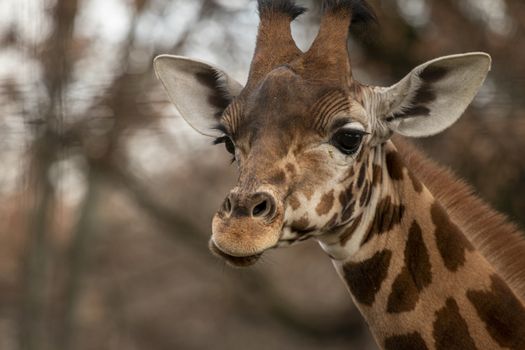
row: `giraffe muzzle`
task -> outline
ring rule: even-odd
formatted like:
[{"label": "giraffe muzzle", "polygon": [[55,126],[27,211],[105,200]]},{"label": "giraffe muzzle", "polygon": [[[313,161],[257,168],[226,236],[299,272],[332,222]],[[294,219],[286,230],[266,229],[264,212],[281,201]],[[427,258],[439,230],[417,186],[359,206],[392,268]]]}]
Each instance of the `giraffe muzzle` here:
[{"label": "giraffe muzzle", "polygon": [[262,255],[262,253],[249,256],[238,257],[230,255],[224,252],[219,248],[217,246],[211,239],[209,243],[209,248],[212,253],[219,257],[223,259],[229,264],[235,267],[247,267],[255,264],[259,259]]},{"label": "giraffe muzzle", "polygon": [[210,250],[216,255],[224,259],[233,266],[248,266],[254,264],[263,252],[277,245],[282,229],[284,212],[282,203],[269,191],[242,192],[237,188],[228,195],[223,204],[213,219],[212,228],[213,234],[210,243]]}]

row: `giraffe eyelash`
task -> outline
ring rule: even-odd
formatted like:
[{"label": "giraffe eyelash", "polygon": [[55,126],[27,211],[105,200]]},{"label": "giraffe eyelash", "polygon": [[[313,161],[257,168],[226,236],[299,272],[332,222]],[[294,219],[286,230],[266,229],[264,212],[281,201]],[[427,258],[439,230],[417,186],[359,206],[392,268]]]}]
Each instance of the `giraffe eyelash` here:
[{"label": "giraffe eyelash", "polygon": [[213,141],[213,145],[216,145],[225,144],[225,147],[228,152],[233,155],[232,159],[231,160],[231,164],[232,164],[236,161],[235,154],[235,146],[232,140],[229,136],[224,136],[217,138]]},{"label": "giraffe eyelash", "polygon": [[215,138],[213,142],[212,143],[213,145],[217,145],[225,143],[226,141],[227,136],[225,136],[221,137]]}]

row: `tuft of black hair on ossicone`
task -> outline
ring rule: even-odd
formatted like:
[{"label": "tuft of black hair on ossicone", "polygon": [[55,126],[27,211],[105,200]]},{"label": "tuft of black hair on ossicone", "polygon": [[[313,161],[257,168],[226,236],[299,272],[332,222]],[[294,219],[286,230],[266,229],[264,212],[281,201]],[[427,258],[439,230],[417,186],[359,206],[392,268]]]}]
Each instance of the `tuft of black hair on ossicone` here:
[{"label": "tuft of black hair on ossicone", "polygon": [[306,12],[307,9],[301,6],[296,5],[294,0],[258,0],[258,11],[261,16],[269,12],[272,13],[282,13],[287,15],[293,20],[299,16]]},{"label": "tuft of black hair on ossicone", "polygon": [[352,25],[360,25],[377,24],[377,18],[375,12],[366,0],[323,0],[322,6],[322,10],[325,14],[326,12],[339,11],[346,11],[351,12],[352,16]]}]

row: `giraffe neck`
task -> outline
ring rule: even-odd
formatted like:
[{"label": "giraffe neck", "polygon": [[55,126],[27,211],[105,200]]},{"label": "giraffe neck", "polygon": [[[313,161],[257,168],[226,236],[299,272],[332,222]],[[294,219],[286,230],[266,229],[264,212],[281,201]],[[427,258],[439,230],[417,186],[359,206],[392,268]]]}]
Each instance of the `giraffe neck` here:
[{"label": "giraffe neck", "polygon": [[332,258],[335,266],[350,292],[354,301],[369,325],[378,343],[384,349],[525,349],[525,307],[487,261],[471,244],[458,226],[451,221],[445,209],[434,198],[427,188],[416,179],[402,163],[393,145],[388,143],[372,150],[366,163],[368,177],[377,179],[377,169],[382,169],[381,181],[370,180],[370,184],[376,183],[369,206],[355,211],[354,218],[335,234],[320,240],[321,246]]}]

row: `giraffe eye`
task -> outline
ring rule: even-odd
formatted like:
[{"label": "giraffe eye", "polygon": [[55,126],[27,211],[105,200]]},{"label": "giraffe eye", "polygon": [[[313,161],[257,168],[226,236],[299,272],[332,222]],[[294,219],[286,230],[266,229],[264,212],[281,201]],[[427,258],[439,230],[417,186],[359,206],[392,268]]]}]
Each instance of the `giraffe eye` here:
[{"label": "giraffe eye", "polygon": [[222,144],[222,143],[225,144],[225,147],[228,152],[233,155],[235,155],[235,146],[231,138],[227,136],[223,136],[215,140],[214,143],[215,145]]},{"label": "giraffe eye", "polygon": [[235,146],[231,138],[227,137],[226,138],[225,142],[224,140],[226,150],[230,153],[230,154],[235,155]]},{"label": "giraffe eye", "polygon": [[361,145],[363,137],[368,133],[360,130],[355,130],[343,129],[336,132],[333,136],[331,140],[331,144],[337,148],[343,153],[347,155],[351,155],[357,153]]}]

